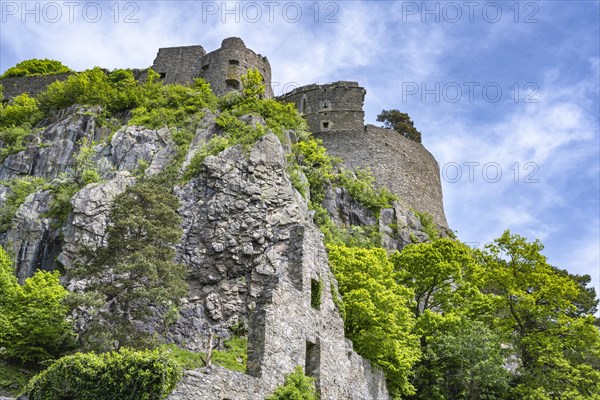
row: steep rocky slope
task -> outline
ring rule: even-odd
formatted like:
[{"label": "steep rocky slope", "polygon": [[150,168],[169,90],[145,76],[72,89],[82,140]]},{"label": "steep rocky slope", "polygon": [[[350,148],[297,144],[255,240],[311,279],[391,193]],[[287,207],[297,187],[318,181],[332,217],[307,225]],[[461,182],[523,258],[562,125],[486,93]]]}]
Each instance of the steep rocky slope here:
[{"label": "steep rocky slope", "polygon": [[[203,350],[209,333],[225,339],[230,333],[229,327],[242,325],[248,328],[248,376],[216,367],[188,373],[172,395],[172,399],[215,398],[259,399],[283,381],[283,375],[301,364],[317,379],[323,399],[357,398],[366,399],[386,399],[387,395],[383,373],[352,351],[352,345],[344,336],[343,322],[337,310],[337,284],[328,266],[323,236],[315,224],[306,199],[295,189],[287,171],[287,155],[296,134],[288,132],[283,143],[274,133],[268,133],[247,151],[238,146],[231,147],[214,156],[207,157],[199,175],[173,189],[180,202],[179,212],[184,233],[177,247],[177,261],[187,266],[190,290],[177,321],[166,334],[168,340],[190,350]],[[65,284],[72,290],[79,290],[86,282],[69,279],[69,271],[84,246],[100,246],[106,243],[106,229],[112,200],[142,175],[157,174],[172,162],[177,151],[171,130],[124,126],[110,137],[108,129],[97,126],[99,109],[74,106],[44,122],[25,150],[7,157],[0,166],[0,209],[11,193],[9,181],[33,175],[55,185],[76,169],[77,159],[82,147],[94,142],[92,159],[102,180],[82,187],[70,197],[71,210],[65,218],[58,218],[49,212],[56,192],[43,185],[25,199],[16,212],[7,230],[0,234],[0,243],[15,255],[17,275],[21,281],[33,274],[36,269],[52,270],[58,268],[66,272]],[[337,224],[375,225],[380,232],[382,245],[390,250],[400,249],[409,242],[427,240],[418,217],[397,203],[377,216],[351,197],[345,189],[328,187],[323,205]],[[221,134],[213,114],[206,110],[204,119],[199,123],[183,167],[191,161],[195,152],[212,137]],[[323,300],[319,308],[311,307],[312,282],[321,282]],[[245,116],[239,119],[250,125],[264,124],[261,118]]]}]

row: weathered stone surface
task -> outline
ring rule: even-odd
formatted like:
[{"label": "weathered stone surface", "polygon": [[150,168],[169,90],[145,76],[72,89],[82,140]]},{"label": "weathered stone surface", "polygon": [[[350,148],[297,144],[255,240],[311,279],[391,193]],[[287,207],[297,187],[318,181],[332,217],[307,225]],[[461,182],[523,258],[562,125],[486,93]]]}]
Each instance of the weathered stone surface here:
[{"label": "weathered stone surface", "polygon": [[[317,380],[323,399],[388,399],[383,374],[353,352],[351,343],[344,337],[343,322],[334,304],[332,289],[338,286],[329,269],[322,235],[314,225],[309,215],[306,202],[292,186],[285,172],[285,151],[276,136],[268,133],[246,155],[238,148],[231,148],[216,156],[208,157],[201,175],[177,190],[181,203],[180,212],[184,222],[184,237],[178,249],[178,257],[190,270],[191,300],[183,307],[182,316],[171,330],[170,339],[194,349],[202,349],[208,329],[221,332],[239,321],[247,322],[249,330],[248,357],[248,376],[214,367],[187,373],[171,396],[172,400],[199,398],[208,399],[261,399],[283,381],[285,375],[301,364]],[[311,284],[313,280],[321,283],[323,290],[321,306],[317,310],[311,307]]]},{"label": "weathered stone surface", "polygon": [[133,173],[140,168],[142,162],[147,165],[145,175],[152,175],[164,170],[176,153],[176,146],[172,139],[171,134],[168,128],[163,128],[155,130],[134,126],[125,126],[113,135],[110,145],[103,147],[99,145],[96,149],[100,155],[97,164],[103,177],[112,177],[116,171],[127,171]]},{"label": "weathered stone surface", "polygon": [[322,133],[317,136],[323,140],[323,144],[331,155],[342,158],[347,168],[354,169],[361,168],[370,170],[376,179],[377,185],[386,187],[399,196],[409,206],[419,211],[424,211],[432,214],[436,223],[445,227],[448,226],[444,213],[439,166],[435,159],[423,145],[406,138],[392,130],[380,128],[368,124],[364,129]]},{"label": "weathered stone surface", "polygon": [[[202,351],[209,333],[221,339],[230,335],[229,327],[242,322],[248,329],[248,375],[213,367],[187,372],[170,399],[262,399],[283,381],[284,375],[300,365],[317,380],[322,399],[388,399],[383,373],[352,351],[352,345],[344,336],[343,323],[333,301],[337,284],[329,268],[322,235],[314,224],[305,199],[293,188],[286,170],[286,154],[296,140],[296,133],[289,131],[282,145],[274,134],[266,135],[247,152],[233,147],[206,159],[199,176],[174,190],[179,198],[184,235],[177,247],[177,260],[188,266],[190,293],[181,306],[180,317],[166,335],[168,340],[191,350]],[[327,85],[310,85],[293,91],[282,99],[293,101],[305,116],[312,131],[319,134],[331,154],[342,158],[348,168],[370,167],[379,185],[388,187],[403,200],[376,216],[341,189],[328,188],[325,204],[336,224],[378,226],[383,246],[390,251],[400,250],[408,243],[428,240],[417,217],[409,207],[432,213],[437,223],[445,227],[438,165],[424,147],[391,131],[364,125],[363,101],[366,91],[355,82],[338,82]],[[108,143],[97,145],[95,159],[104,182],[88,185],[72,197],[73,211],[62,231],[65,240],[59,258],[68,268],[77,259],[80,247],[105,245],[110,208],[115,197],[136,181],[133,176],[142,164],[147,164],[146,175],[157,173],[167,167],[177,150],[169,129],[156,130],[133,126],[120,128]],[[72,172],[80,145],[107,138],[109,129],[97,127],[95,117],[101,109],[74,106],[42,124],[43,129],[31,136],[26,150],[8,157],[0,166],[0,181],[26,175],[41,176],[49,181]],[[240,89],[240,76],[251,67],[257,67],[265,79],[268,97],[272,97],[269,61],[246,47],[239,37],[224,40],[221,48],[206,55],[200,46],[160,50],[154,66],[166,82],[190,83],[197,76],[205,77],[218,94]],[[11,243],[18,258],[18,275],[22,280],[39,267],[47,268],[60,248],[59,233],[45,216],[50,203],[50,192],[38,192],[28,197],[14,219],[12,227],[0,240]],[[183,165],[184,171],[196,152],[220,131],[211,112],[206,109]],[[319,281],[323,289],[320,307],[311,307],[311,287]],[[253,115],[239,118],[248,125],[264,124],[264,120]],[[70,282],[70,290],[80,290],[86,281]],[[5,186],[0,185],[0,207],[8,194]],[[152,330],[162,323],[158,318],[142,328]],[[80,328],[86,325],[85,315],[78,320]],[[135,76],[143,80],[143,70]]]},{"label": "weathered stone surface", "polygon": [[49,211],[52,197],[49,191],[31,193],[17,212],[12,222],[3,244],[9,246],[16,259],[16,274],[21,284],[27,278],[33,275],[37,269],[46,270],[54,270],[55,262],[61,248],[61,243],[59,231],[51,226],[51,220],[43,215]]},{"label": "weathered stone surface", "polygon": [[73,74],[71,71],[66,73],[32,76],[1,78],[0,83],[3,87],[3,95],[6,100],[17,96],[23,93],[27,93],[31,96],[34,96],[45,90],[48,85],[55,81],[63,81]]},{"label": "weathered stone surface", "polygon": [[358,201],[351,197],[346,189],[337,187],[327,186],[325,199],[323,205],[327,210],[334,222],[340,225],[374,225],[377,221],[373,212],[362,206]]},{"label": "weathered stone surface", "polygon": [[192,297],[197,296],[206,302],[207,316],[225,327],[237,323],[246,297],[258,297],[262,290],[264,277],[269,277],[281,268],[285,241],[289,236],[289,226],[307,221],[307,204],[293,188],[285,172],[285,153],[276,135],[268,134],[255,145],[248,156],[237,147],[226,150],[216,157],[210,156],[205,160],[204,169],[198,177],[176,191],[181,203],[179,212],[183,219],[184,236],[178,250],[178,260],[188,266]]},{"label": "weathered stone surface", "polygon": [[47,122],[46,127],[39,133],[33,136],[26,150],[8,156],[0,166],[0,180],[7,180],[26,175],[43,177],[49,180],[57,177],[61,173],[73,167],[75,155],[79,148],[79,141],[84,138],[88,141],[98,140],[107,132],[103,129],[96,127],[95,117],[100,111],[99,107],[86,108],[79,106],[73,106],[59,112],[58,116]]},{"label": "weathered stone surface", "polygon": [[422,231],[422,227],[419,218],[411,211],[405,210],[400,202],[395,202],[392,208],[382,210],[379,217],[379,231],[381,235],[381,243],[382,247],[391,252],[398,250],[402,250],[407,244],[424,242],[429,240],[428,236]]},{"label": "weathered stone surface", "polygon": [[196,132],[186,156],[186,158],[182,166],[182,171],[184,171],[187,167],[198,150],[202,148],[213,137],[221,133],[221,131],[215,123],[215,115],[208,109],[203,109],[204,116],[196,128]]},{"label": "weathered stone surface", "polygon": [[75,194],[71,201],[73,210],[66,227],[63,229],[64,239],[63,250],[59,256],[60,262],[67,266],[71,266],[82,246],[95,247],[105,245],[106,233],[110,208],[115,197],[124,192],[127,186],[133,184],[136,180],[127,172],[117,174],[115,178],[107,182],[90,184]]},{"label": "weathered stone surface", "polygon": [[269,98],[273,97],[273,93],[271,85],[271,67],[267,58],[246,47],[242,39],[235,37],[231,37],[223,40],[220,48],[208,53],[202,58],[199,76],[209,82],[214,93],[221,96],[233,90],[242,90],[242,85],[241,78],[249,69],[256,68],[263,77],[266,84],[265,96]]},{"label": "weathered stone surface", "polygon": [[340,81],[323,85],[311,84],[296,88],[290,92],[278,97],[279,101],[293,103],[307,121],[310,131],[314,133],[321,133],[335,131],[349,131],[362,130],[364,123],[364,112],[363,107],[366,91],[363,87],[359,86],[358,82],[348,81]]}]

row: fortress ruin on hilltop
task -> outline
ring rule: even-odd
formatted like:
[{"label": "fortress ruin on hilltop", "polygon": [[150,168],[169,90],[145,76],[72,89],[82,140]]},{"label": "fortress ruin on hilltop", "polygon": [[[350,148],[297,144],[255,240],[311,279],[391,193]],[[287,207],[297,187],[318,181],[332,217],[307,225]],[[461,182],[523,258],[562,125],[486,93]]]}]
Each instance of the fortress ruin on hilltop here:
[{"label": "fortress ruin on hilltop", "polygon": [[[404,203],[409,207],[432,214],[436,223],[444,227],[448,226],[444,213],[439,168],[436,160],[421,144],[410,140],[390,130],[370,125],[365,126],[363,108],[366,91],[357,81],[340,81],[323,85],[311,84],[294,89],[290,92],[276,98],[278,101],[294,103],[299,112],[305,117],[311,132],[323,141],[330,154],[341,158],[348,168],[369,168],[376,178],[377,184],[385,186],[401,198]],[[220,48],[207,53],[201,45],[160,48],[151,68],[158,73],[165,83],[191,84],[194,78],[202,78],[209,83],[214,93],[219,96],[242,88],[241,78],[249,69],[256,68],[263,76],[266,89],[265,98],[274,98],[271,82],[271,67],[267,58],[247,48],[241,38],[231,37],[223,40]],[[1,79],[0,84],[4,85],[4,97],[11,98],[26,92],[32,95],[40,93],[53,81],[66,79],[72,72],[54,75],[34,76]],[[143,81],[147,70],[134,70],[134,76]]]}]

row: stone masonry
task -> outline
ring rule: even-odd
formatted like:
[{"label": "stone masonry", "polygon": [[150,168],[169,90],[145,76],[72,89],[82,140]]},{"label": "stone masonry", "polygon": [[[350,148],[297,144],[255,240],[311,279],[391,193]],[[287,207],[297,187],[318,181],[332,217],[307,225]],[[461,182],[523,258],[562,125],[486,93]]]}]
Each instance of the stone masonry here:
[{"label": "stone masonry", "polygon": [[242,89],[241,76],[247,73],[249,69],[256,68],[263,76],[266,87],[265,97],[272,98],[273,96],[271,85],[271,68],[267,58],[247,48],[242,40],[236,37],[224,39],[220,48],[207,54],[202,60],[202,66],[199,76],[209,82],[214,93],[220,96],[230,91]]},{"label": "stone masonry", "polygon": [[153,64],[152,69],[160,75],[166,84],[175,83],[190,84],[194,78],[199,76],[202,59],[206,53],[201,45],[192,46],[165,48],[160,48]]},{"label": "stone masonry", "polygon": [[277,99],[282,102],[293,102],[299,111],[306,119],[312,133],[317,133],[336,131],[344,131],[361,129],[364,125],[364,114],[363,107],[366,90],[359,86],[357,82],[340,81],[324,85],[313,84],[297,88]]}]

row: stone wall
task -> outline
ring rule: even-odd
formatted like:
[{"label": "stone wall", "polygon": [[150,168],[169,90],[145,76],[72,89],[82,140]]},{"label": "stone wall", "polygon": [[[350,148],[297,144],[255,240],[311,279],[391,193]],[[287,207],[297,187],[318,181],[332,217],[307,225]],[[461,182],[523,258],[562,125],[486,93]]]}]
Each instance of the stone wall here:
[{"label": "stone wall", "polygon": [[73,72],[68,72],[68,73],[34,76],[16,77],[12,77],[0,79],[0,83],[3,87],[3,95],[5,99],[13,98],[23,93],[27,93],[32,96],[34,96],[45,90],[48,85],[56,80],[61,81],[66,80]]},{"label": "stone wall", "polygon": [[377,184],[386,187],[399,196],[408,206],[420,211],[425,211],[433,215],[436,223],[443,226],[448,227],[443,208],[443,201],[440,177],[439,166],[432,154],[421,144],[406,138],[394,131],[371,125],[367,125],[364,129],[351,131],[341,131],[322,133],[315,135],[321,139],[331,155],[342,158],[346,166],[353,169],[358,168],[369,168],[376,179]]},{"label": "stone wall", "polygon": [[318,133],[363,129],[364,121],[364,114],[363,107],[366,90],[359,86],[357,82],[340,81],[329,84],[323,85],[313,84],[294,89],[293,91],[278,98],[279,101],[294,103],[299,112],[305,116],[311,132]]},{"label": "stone wall", "polygon": [[224,39],[220,48],[207,54],[203,59],[199,76],[209,82],[214,93],[220,96],[232,90],[242,90],[241,76],[247,73],[250,68],[256,68],[263,76],[266,87],[266,91],[265,95],[268,99],[273,97],[271,82],[271,69],[270,64],[267,58],[247,48],[242,40],[236,37]]},{"label": "stone wall", "polygon": [[165,48],[160,48],[153,64],[152,68],[155,72],[159,73],[167,84],[173,83],[188,84],[192,83],[193,79],[199,76],[202,59],[206,53],[201,45],[192,46]]}]

